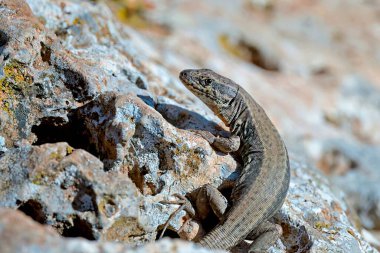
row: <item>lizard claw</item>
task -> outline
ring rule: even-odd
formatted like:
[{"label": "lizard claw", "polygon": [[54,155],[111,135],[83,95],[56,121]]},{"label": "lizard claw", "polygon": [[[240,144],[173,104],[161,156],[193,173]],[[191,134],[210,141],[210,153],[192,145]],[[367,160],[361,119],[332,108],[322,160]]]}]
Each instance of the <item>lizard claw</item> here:
[{"label": "lizard claw", "polygon": [[168,219],[165,223],[160,235],[159,239],[161,239],[163,236],[165,232],[168,227],[170,222],[177,214],[183,210],[185,210],[190,216],[194,216],[195,215],[195,211],[190,202],[187,198],[182,195],[176,193],[172,195],[176,197],[180,200],[171,201],[167,200],[160,201],[159,203],[166,204],[173,204],[180,205],[180,207],[170,215]]},{"label": "lizard claw", "polygon": [[191,132],[198,136],[199,136],[207,141],[211,146],[214,142],[216,137],[210,132],[204,130],[194,129],[190,129]]},{"label": "lizard claw", "polygon": [[213,133],[203,130],[196,130],[192,129],[190,131],[206,140],[211,146],[219,151],[226,153],[236,152],[239,149],[240,145],[240,137],[232,135],[233,136],[228,137],[224,137],[212,134]]}]

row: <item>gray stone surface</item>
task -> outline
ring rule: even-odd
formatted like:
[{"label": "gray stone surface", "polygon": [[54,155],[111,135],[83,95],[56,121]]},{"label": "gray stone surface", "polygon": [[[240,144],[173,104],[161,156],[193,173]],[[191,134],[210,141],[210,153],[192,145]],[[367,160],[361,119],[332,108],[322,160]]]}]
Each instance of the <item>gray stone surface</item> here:
[{"label": "gray stone surface", "polygon": [[[92,240],[103,238],[111,240],[117,238],[132,243],[136,237],[141,241],[152,240],[152,231],[142,233],[139,214],[139,206],[142,202],[142,196],[129,178],[120,176],[115,173],[106,173],[103,169],[103,164],[95,157],[83,150],[75,150],[65,143],[47,144],[39,146],[25,146],[10,150],[0,157],[0,169],[2,176],[0,187],[0,206],[18,209],[29,215],[38,222],[52,226],[62,235],[68,237],[82,237]],[[128,224],[123,231],[117,231],[122,224]]]},{"label": "gray stone surface", "polygon": [[339,139],[327,140],[320,142],[317,146],[320,167],[329,175],[332,181],[336,183],[338,187],[344,190],[347,194],[347,200],[357,212],[363,226],[368,229],[377,230],[380,228],[380,187],[379,189],[380,173],[378,167],[380,163],[380,148],[376,146],[360,144],[356,142]]},{"label": "gray stone surface", "polygon": [[221,253],[225,251],[212,251],[204,249],[194,244],[185,241],[165,239],[155,243],[150,243],[138,248],[133,248],[124,244],[108,242],[99,242],[95,243],[81,239],[71,238],[61,238],[54,230],[47,226],[42,226],[32,220],[21,212],[4,208],[0,208],[0,241],[2,253],[38,253],[42,252],[61,253],[84,253],[88,252],[99,253],[140,253],[144,252],[181,253],[188,253],[192,252],[196,253],[217,252]]}]

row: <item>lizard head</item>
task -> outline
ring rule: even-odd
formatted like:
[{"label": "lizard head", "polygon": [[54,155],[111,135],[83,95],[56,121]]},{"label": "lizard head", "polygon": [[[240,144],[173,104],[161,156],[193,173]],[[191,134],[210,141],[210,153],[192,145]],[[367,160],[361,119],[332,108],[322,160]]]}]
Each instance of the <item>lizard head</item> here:
[{"label": "lizard head", "polygon": [[182,82],[188,89],[205,103],[212,110],[218,115],[223,114],[222,110],[227,109],[230,105],[231,101],[235,98],[238,93],[239,87],[236,83],[229,79],[218,74],[211,70],[207,69],[199,69],[195,70],[191,69],[181,71],[179,77]]}]

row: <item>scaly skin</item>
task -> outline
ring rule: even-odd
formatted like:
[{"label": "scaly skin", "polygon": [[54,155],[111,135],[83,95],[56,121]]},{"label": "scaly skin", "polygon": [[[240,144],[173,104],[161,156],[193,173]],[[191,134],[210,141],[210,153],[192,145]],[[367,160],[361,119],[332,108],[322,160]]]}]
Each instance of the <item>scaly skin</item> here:
[{"label": "scaly skin", "polygon": [[207,69],[185,70],[180,73],[180,79],[184,85],[205,103],[230,129],[232,134],[240,137],[240,147],[237,152],[243,159],[243,170],[232,191],[232,207],[224,216],[221,222],[203,238],[198,242],[205,247],[216,249],[230,249],[245,239],[248,234],[256,229],[274,215],[282,206],[288,190],[290,177],[288,156],[286,148],[278,132],[263,110],[244,89],[231,80]]}]

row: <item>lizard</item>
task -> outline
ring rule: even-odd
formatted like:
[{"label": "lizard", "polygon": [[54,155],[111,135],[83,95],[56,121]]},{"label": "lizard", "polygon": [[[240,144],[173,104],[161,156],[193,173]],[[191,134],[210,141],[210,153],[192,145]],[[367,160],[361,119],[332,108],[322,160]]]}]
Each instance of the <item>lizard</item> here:
[{"label": "lizard", "polygon": [[[219,224],[197,242],[203,246],[213,249],[230,249],[245,239],[250,239],[254,241],[250,246],[250,252],[264,252],[275,243],[281,234],[281,227],[268,221],[280,209],[284,202],[289,187],[290,175],[288,153],[285,145],[279,133],[260,105],[240,86],[233,81],[208,69],[188,69],[180,72],[179,78],[185,86],[213,111],[231,130],[231,138],[213,136],[210,132],[200,131],[200,135],[206,139],[212,146],[224,152],[235,152],[242,158],[243,168],[232,190],[231,198],[232,202],[231,208],[227,210],[227,204],[223,196],[216,188],[209,184],[200,189],[195,196],[197,212],[204,213],[204,204],[208,205],[220,220]],[[185,204],[181,209],[189,210]],[[233,145],[237,138],[239,145]]]}]

